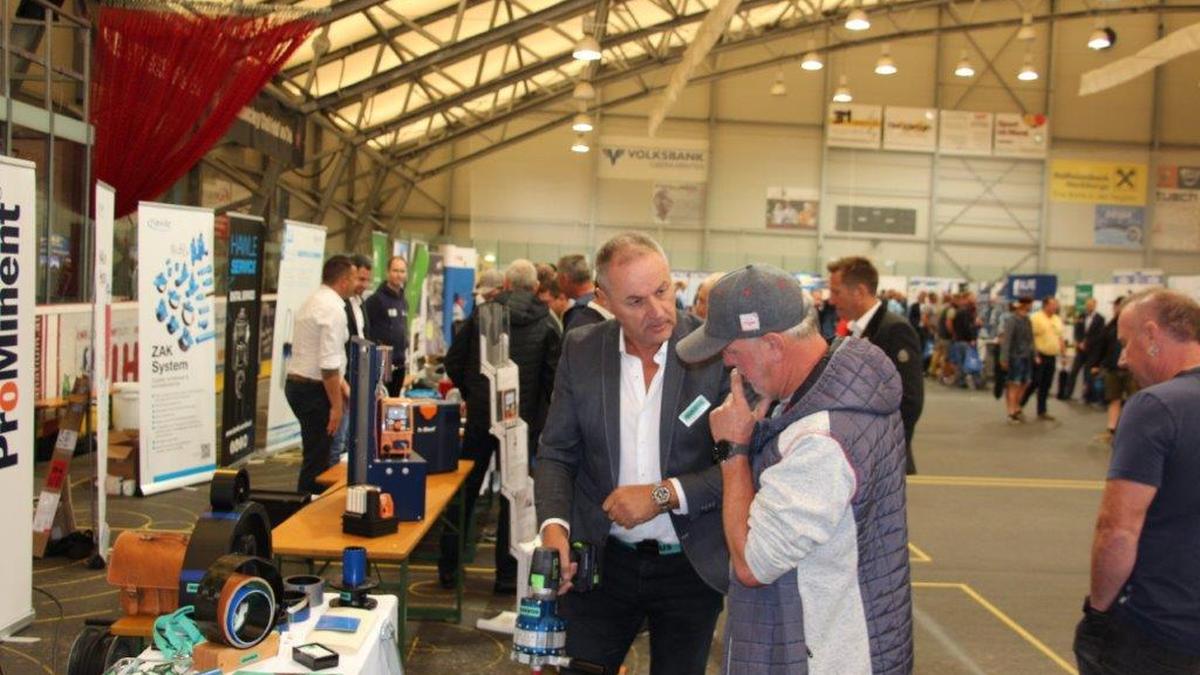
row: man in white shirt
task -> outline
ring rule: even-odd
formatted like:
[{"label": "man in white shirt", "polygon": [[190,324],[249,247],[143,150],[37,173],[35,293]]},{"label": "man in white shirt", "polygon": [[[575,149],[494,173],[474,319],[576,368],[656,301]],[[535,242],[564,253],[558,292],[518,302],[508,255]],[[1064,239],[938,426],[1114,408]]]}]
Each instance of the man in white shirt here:
[{"label": "man in white shirt", "polygon": [[[536,507],[545,545],[559,550],[564,576],[562,610],[568,623],[565,651],[573,657],[600,663],[616,672],[643,623],[649,623],[652,673],[702,675],[728,580],[728,554],[723,540],[720,517],[721,477],[713,459],[707,412],[728,390],[728,378],[719,359],[686,368],[673,346],[701,323],[695,316],[677,313],[669,265],[660,245],[641,234],[623,234],[604,244],[596,256],[598,296],[616,317],[567,331],[534,470]],[[600,548],[603,572],[600,587],[583,595],[571,592],[570,541],[585,541]]]},{"label": "man in white shirt", "polygon": [[343,416],[344,402],[349,392],[344,376],[347,360],[345,346],[349,336],[345,303],[357,284],[351,259],[336,254],[323,265],[321,285],[302,305],[294,320],[291,358],[288,366],[285,392],[288,402],[300,424],[303,459],[298,481],[298,491],[316,493],[323,491],[315,480],[329,465],[331,440]]},{"label": "man in white shirt", "polygon": [[[353,266],[354,285],[350,295],[344,302],[347,321],[348,333],[345,347],[348,360],[351,346],[349,340],[354,337],[372,339],[369,320],[364,307],[363,293],[371,284],[372,262],[370,258],[362,254],[346,254]],[[331,443],[330,464],[338,462],[342,453],[346,451],[349,443],[348,426],[349,416],[344,415]]]}]

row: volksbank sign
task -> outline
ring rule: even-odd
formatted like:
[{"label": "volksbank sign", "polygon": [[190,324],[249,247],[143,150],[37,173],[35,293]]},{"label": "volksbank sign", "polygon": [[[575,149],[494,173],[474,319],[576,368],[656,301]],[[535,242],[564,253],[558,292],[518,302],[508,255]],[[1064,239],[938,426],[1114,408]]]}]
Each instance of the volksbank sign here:
[{"label": "volksbank sign", "polygon": [[709,151],[707,142],[703,140],[624,137],[601,137],[598,157],[600,178],[704,183],[707,179]]}]

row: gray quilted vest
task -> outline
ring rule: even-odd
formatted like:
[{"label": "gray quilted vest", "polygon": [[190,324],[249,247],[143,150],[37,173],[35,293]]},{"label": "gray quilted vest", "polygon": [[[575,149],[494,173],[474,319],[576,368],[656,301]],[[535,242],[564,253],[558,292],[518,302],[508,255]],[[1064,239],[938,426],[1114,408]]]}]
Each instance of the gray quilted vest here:
[{"label": "gray quilted vest", "polygon": [[[794,422],[819,411],[829,412],[832,436],[841,444],[857,476],[857,490],[852,501],[858,540],[858,578],[867,624],[873,674],[911,673],[913,668],[912,616],[905,488],[905,435],[899,412],[902,386],[896,369],[883,352],[866,340],[849,338],[834,343],[827,358],[815,369],[784,413],[758,423],[751,442],[752,469],[757,490],[762,472],[781,460],[777,437]],[[732,575],[728,597],[725,644],[728,674],[779,675],[806,675],[810,659],[821,659],[821,653],[810,653],[804,634],[803,607],[795,570],[764,587],[746,588]]]}]

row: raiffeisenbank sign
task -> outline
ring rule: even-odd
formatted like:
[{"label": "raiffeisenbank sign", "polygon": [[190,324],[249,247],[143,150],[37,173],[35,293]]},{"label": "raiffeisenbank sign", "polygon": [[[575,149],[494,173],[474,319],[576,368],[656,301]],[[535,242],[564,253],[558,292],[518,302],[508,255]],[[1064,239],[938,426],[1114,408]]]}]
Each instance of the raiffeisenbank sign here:
[{"label": "raiffeisenbank sign", "polygon": [[709,153],[707,141],[698,139],[678,139],[612,136],[600,138],[597,160],[599,168],[598,174],[602,178],[640,180],[672,181],[692,183],[703,183],[707,181]]}]

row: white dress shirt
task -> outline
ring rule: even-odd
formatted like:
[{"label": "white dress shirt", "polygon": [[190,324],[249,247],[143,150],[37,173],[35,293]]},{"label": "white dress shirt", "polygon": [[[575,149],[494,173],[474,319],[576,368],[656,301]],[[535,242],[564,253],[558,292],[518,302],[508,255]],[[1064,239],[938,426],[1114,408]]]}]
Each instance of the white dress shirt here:
[{"label": "white dress shirt", "polygon": [[321,380],[321,370],[336,370],[344,374],[346,363],[345,345],[349,337],[344,301],[334,290],[322,284],[304,303],[296,315],[293,324],[292,353],[287,373],[314,380]]},{"label": "white dress shirt", "polygon": [[355,320],[357,331],[353,337],[366,337],[364,330],[365,324],[363,308],[363,298],[360,296],[351,296],[348,300],[351,311]]},{"label": "white dress shirt", "polygon": [[853,337],[862,337],[863,333],[878,310],[879,312],[883,304],[877,299],[873,306],[857,319],[848,323],[848,327]]}]

